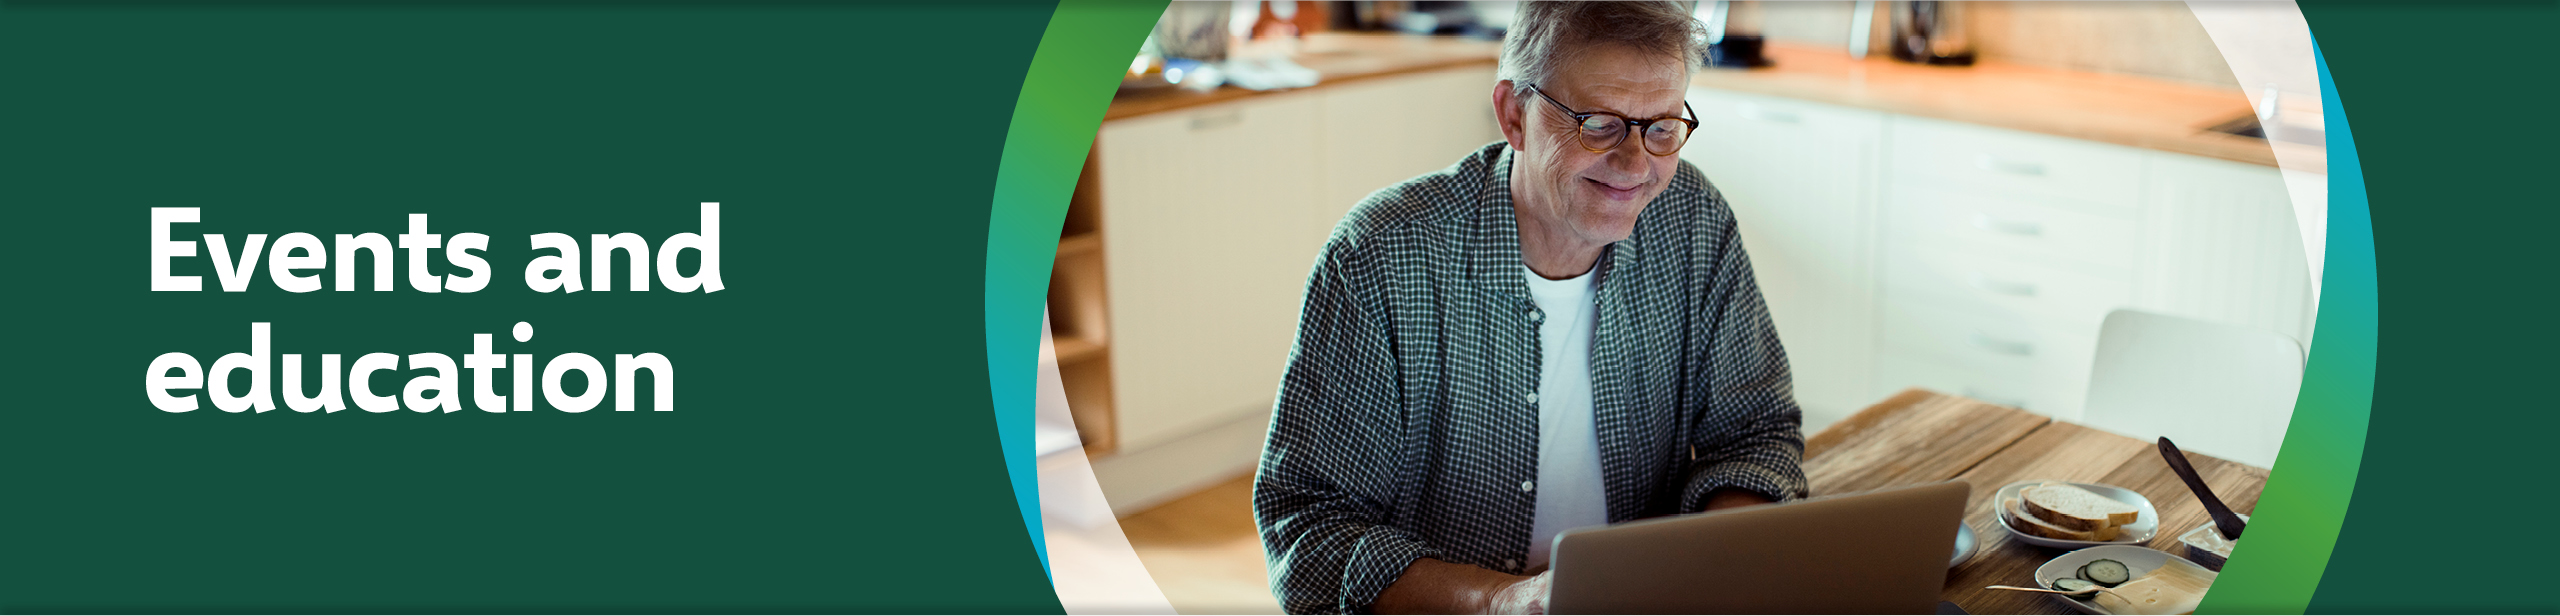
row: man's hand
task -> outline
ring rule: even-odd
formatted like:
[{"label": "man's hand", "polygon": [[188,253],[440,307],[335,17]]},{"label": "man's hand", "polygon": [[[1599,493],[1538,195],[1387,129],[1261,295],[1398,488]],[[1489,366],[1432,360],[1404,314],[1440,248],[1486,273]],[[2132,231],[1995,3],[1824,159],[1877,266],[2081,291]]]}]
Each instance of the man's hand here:
[{"label": "man's hand", "polygon": [[1489,614],[1547,614],[1546,605],[1551,589],[1551,571],[1520,579],[1494,594],[1492,600],[1482,613]]},{"label": "man's hand", "polygon": [[1414,561],[1377,599],[1371,607],[1376,613],[1483,614],[1544,614],[1551,580],[1550,575],[1516,576],[1478,567],[1425,558]]},{"label": "man's hand", "polygon": [[1709,495],[1703,510],[1708,511],[1737,507],[1771,503],[1775,501],[1754,492],[1744,490],[1727,488],[1715,491]]}]

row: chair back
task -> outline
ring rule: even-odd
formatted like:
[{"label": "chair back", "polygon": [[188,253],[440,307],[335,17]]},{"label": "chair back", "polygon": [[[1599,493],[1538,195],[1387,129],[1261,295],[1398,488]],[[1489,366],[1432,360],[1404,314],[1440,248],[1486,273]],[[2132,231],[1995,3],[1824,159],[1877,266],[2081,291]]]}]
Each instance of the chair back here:
[{"label": "chair back", "polygon": [[2264,330],[2130,310],[2115,310],[2106,317],[2101,330],[2082,418],[2084,425],[2149,441],[2166,435],[2183,450],[2264,468],[2272,468],[2286,430],[2301,382],[2305,357],[2302,347],[2290,337]]}]

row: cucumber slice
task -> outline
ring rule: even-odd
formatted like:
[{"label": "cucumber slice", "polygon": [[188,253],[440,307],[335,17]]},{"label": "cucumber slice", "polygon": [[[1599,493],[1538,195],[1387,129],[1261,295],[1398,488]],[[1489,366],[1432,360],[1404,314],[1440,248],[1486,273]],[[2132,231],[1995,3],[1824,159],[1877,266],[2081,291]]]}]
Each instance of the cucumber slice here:
[{"label": "cucumber slice", "polygon": [[2077,578],[2060,578],[2053,581],[2053,589],[2068,592],[2080,592],[2097,587],[2096,583]]},{"label": "cucumber slice", "polygon": [[2128,567],[2123,563],[2109,559],[2097,559],[2084,566],[2085,579],[2099,585],[2111,588],[2129,582],[2132,576]]},{"label": "cucumber slice", "polygon": [[2075,570],[2073,577],[2086,580],[2089,577],[2088,572],[2088,564],[2086,562]]}]

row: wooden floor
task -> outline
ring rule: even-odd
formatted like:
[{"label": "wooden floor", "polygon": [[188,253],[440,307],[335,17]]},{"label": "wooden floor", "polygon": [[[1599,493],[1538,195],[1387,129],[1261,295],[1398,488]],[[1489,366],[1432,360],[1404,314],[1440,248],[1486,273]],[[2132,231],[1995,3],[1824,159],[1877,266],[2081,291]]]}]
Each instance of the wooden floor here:
[{"label": "wooden floor", "polygon": [[1282,611],[1269,591],[1264,551],[1256,533],[1251,504],[1251,478],[1249,474],[1119,520],[1132,547],[1173,606],[1183,614],[1278,614]]}]

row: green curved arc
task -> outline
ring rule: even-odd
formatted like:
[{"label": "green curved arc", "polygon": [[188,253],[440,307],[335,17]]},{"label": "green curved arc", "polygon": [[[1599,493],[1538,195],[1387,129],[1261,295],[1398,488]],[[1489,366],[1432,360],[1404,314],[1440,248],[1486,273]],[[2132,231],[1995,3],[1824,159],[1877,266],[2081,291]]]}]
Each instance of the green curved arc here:
[{"label": "green curved arc", "polygon": [[2345,522],[2366,445],[2378,357],[2378,277],[2372,221],[2360,163],[2340,96],[2315,42],[2314,53],[2324,100],[2329,178],[2327,239],[2315,332],[2297,402],[2275,467],[2258,503],[2244,543],[2236,550],[2197,613],[2304,614],[2326,568]]},{"label": "green curved arc", "polygon": [[1024,523],[1045,570],[1049,562],[1041,525],[1033,434],[1034,393],[1044,303],[1062,222],[1076,181],[1114,91],[1149,29],[1166,8],[1165,0],[1062,0],[1049,21],[1023,83],[1002,150],[989,221],[984,304],[989,379],[1003,455]]}]

